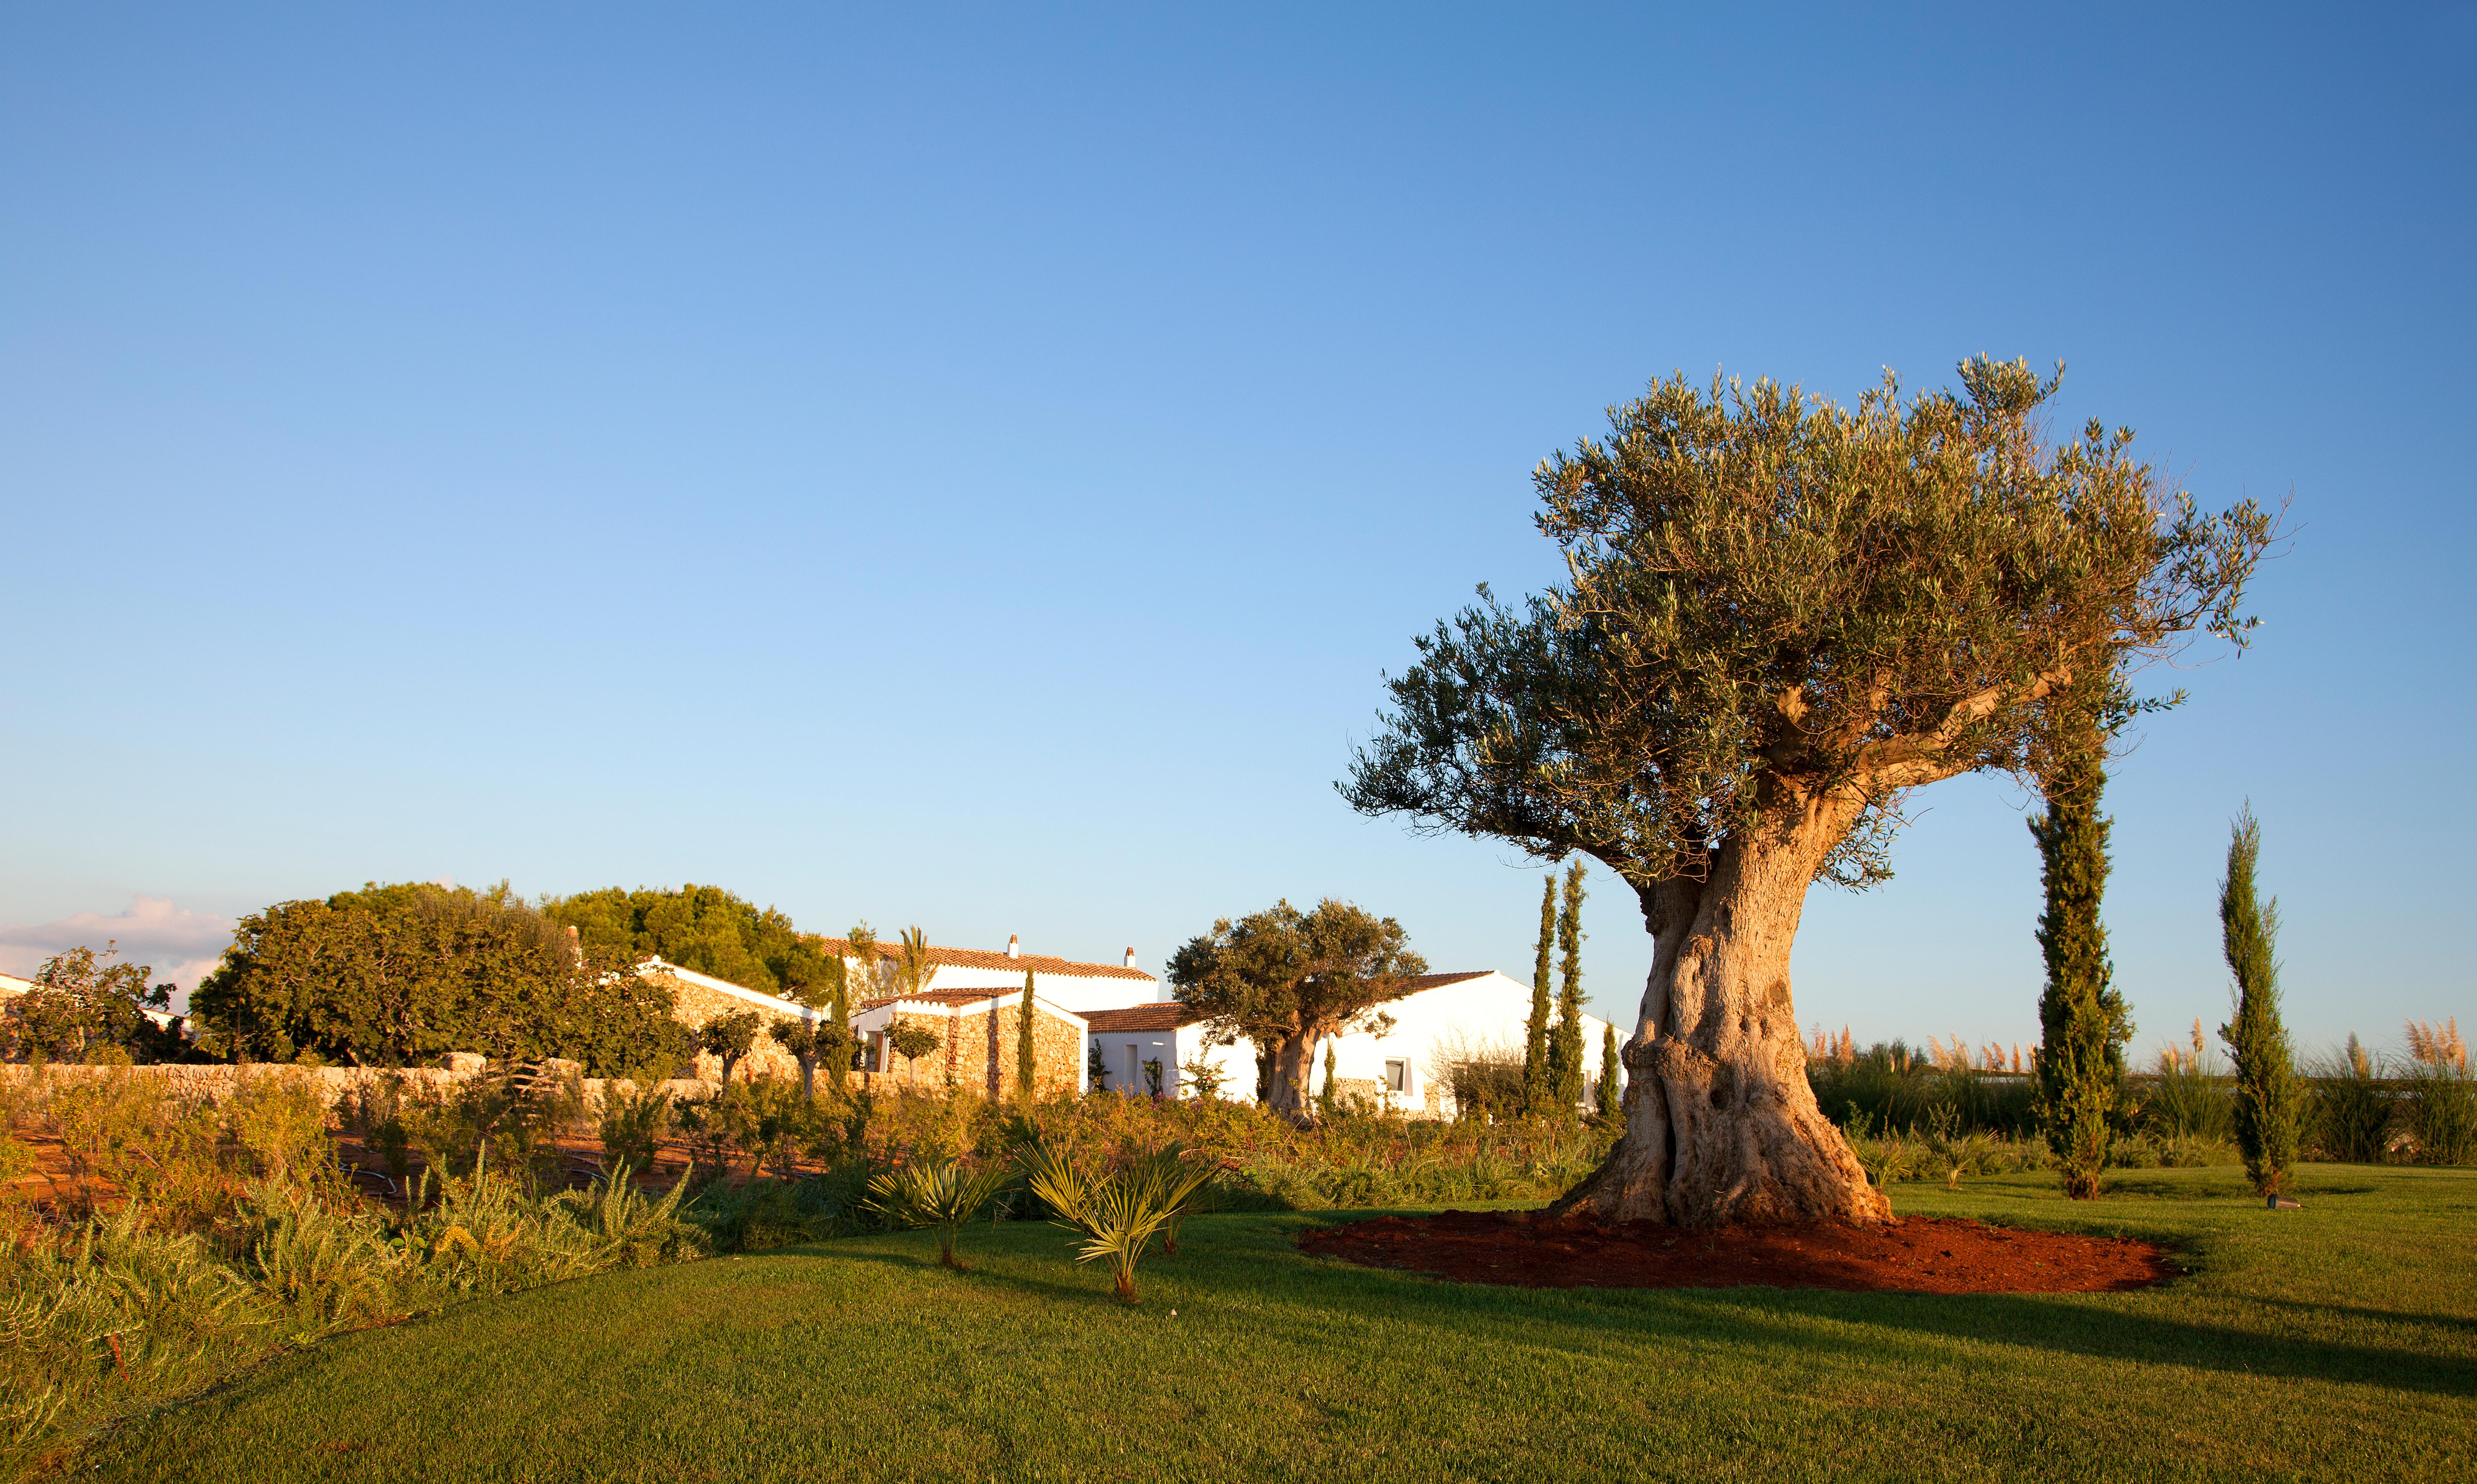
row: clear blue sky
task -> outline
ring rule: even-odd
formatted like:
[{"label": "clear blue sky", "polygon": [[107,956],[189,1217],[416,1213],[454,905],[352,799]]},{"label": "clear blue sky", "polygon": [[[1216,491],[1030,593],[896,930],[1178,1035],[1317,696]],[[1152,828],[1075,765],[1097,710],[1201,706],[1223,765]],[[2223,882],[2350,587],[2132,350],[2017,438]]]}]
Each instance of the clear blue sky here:
[{"label": "clear blue sky", "polygon": [[[923,923],[939,941],[1160,962],[1216,915],[1333,894],[1400,917],[1438,966],[1527,969],[1538,880],[1510,851],[1354,817],[1332,792],[1417,632],[1484,581],[1518,593],[1558,570],[1531,525],[1530,467],[1669,369],[1773,375],[1846,400],[1891,368],[1923,387],[1971,352],[2069,362],[2063,417],[2122,423],[2208,503],[2294,495],[2295,545],[2258,583],[2256,650],[2170,679],[2194,694],[2117,770],[2114,946],[2146,1050],[2226,1004],[2213,900],[2229,817],[2250,797],[2284,912],[2289,1019],[2309,1045],[2476,1008],[2469,969],[2472,289],[2477,9],[1272,9],[746,11],[608,7],[11,8],[0,19],[0,942],[18,957],[113,924],[169,961],[243,910],[377,878],[512,879],[524,892],[711,880],[823,928]],[[1884,891],[1812,900],[1795,965],[1800,1019],[1876,1036],[2035,1037],[2037,878],[2018,795],[1998,779],[1934,788]],[[1631,903],[1603,872],[1587,917],[1594,1006],[1629,1021],[1649,953]]]}]

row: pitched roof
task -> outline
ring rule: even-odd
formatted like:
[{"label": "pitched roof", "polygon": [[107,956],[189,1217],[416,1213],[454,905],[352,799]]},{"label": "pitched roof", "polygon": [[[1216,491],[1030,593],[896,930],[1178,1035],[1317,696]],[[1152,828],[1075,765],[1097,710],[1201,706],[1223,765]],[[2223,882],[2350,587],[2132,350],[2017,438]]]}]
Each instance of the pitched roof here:
[{"label": "pitched roof", "polygon": [[990,1001],[1015,997],[1020,991],[1002,987],[933,989],[913,993],[874,997],[862,1002],[860,1008],[865,1010],[899,1002],[925,1002],[952,1005],[977,1004]]},{"label": "pitched roof", "polygon": [[[1124,978],[1157,982],[1154,976],[1132,966],[1077,962],[1050,955],[1021,954],[1013,957],[1004,952],[930,946],[927,955],[931,964],[971,969],[1011,971],[1070,977]],[[810,940],[826,955],[850,957],[851,948],[848,939],[824,937]],[[877,947],[882,957],[890,960],[899,959],[899,945],[881,942]]]},{"label": "pitched roof", "polygon": [[1203,1019],[1191,1006],[1176,1002],[1159,1002],[1136,1006],[1080,1012],[1091,1032],[1109,1033],[1171,1030]]}]

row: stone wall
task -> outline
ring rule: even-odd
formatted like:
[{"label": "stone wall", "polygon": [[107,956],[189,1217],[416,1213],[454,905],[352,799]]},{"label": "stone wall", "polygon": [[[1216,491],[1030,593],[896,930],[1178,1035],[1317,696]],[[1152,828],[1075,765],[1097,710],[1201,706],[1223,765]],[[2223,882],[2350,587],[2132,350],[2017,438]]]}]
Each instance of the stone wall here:
[{"label": "stone wall", "polygon": [[[414,1086],[443,1091],[483,1072],[482,1058],[459,1052],[457,1069],[304,1068],[279,1065],[166,1065],[117,1067],[55,1064],[41,1068],[0,1063],[0,1087],[59,1086],[122,1075],[161,1085],[171,1096],[186,1101],[220,1105],[249,1078],[274,1076],[303,1080],[330,1110],[350,1092],[388,1076],[398,1077]],[[588,1114],[598,1115],[606,1088],[637,1086],[622,1079],[582,1078]],[[672,1078],[653,1085],[678,1099],[710,1095],[714,1089],[713,1083]]]},{"label": "stone wall", "polygon": [[[701,1029],[708,1022],[722,1015],[751,1010],[760,1017],[761,1030],[748,1055],[734,1067],[734,1077],[772,1076],[796,1079],[799,1074],[798,1062],[764,1028],[778,1017],[761,1005],[663,975],[660,980],[674,991],[677,1017],[693,1028]],[[720,1057],[701,1050],[693,1057],[693,1076],[700,1081],[718,1082],[721,1075]]]},{"label": "stone wall", "polygon": [[[1017,1091],[1016,1044],[1020,1012],[1019,1001],[999,1001],[993,1008],[966,1013],[960,1008],[939,1015],[899,1010],[888,1019],[888,1035],[901,1026],[914,1026],[939,1037],[939,1049],[911,1065],[888,1051],[888,1069],[861,1085],[967,1090],[997,1100],[1012,1100]],[[1085,1036],[1074,1025],[1036,1010],[1035,1032],[1036,1094],[1043,1097],[1076,1093],[1083,1087]]]}]

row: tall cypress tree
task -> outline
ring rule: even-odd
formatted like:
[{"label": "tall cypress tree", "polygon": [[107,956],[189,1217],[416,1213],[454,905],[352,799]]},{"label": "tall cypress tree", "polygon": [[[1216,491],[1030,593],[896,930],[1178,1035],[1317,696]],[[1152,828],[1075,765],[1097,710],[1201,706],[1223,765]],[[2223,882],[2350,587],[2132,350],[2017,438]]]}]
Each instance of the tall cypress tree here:
[{"label": "tall cypress tree", "polygon": [[1585,897],[1583,861],[1571,861],[1564,882],[1564,901],[1557,927],[1561,954],[1561,980],[1558,1020],[1553,1040],[1552,1059],[1556,1103],[1560,1116],[1573,1118],[1583,1096],[1585,1077],[1580,951],[1583,936],[1579,924],[1580,906]]},{"label": "tall cypress tree", "polygon": [[1035,975],[1028,969],[1019,1007],[1016,1056],[1017,1098],[1022,1106],[1028,1110],[1036,1101],[1037,1066],[1035,1036]]},{"label": "tall cypress tree", "polygon": [[2261,829],[2248,804],[2234,825],[2220,898],[2224,955],[2234,977],[2236,1001],[2231,1023],[2219,1028],[2236,1063],[2235,1132],[2246,1170],[2258,1195],[2276,1196],[2295,1156],[2298,1140],[2299,1092],[2290,1049],[2279,1012],[2275,950],[2277,903],[2260,902],[2255,881]]},{"label": "tall cypress tree", "polygon": [[1553,872],[1544,878],[1531,1007],[1527,1026],[1523,1076],[1524,1112],[1537,1114],[1548,1111],[1553,1102],[1553,1080],[1551,1065],[1551,984],[1552,955],[1557,927],[1556,880]]},{"label": "tall cypress tree", "polygon": [[2112,1119],[2121,1103],[2125,1048],[2133,1030],[2121,997],[2111,987],[2112,970],[2099,911],[2108,867],[2109,821],[2099,814],[2108,730],[2101,723],[2106,680],[2082,683],[2067,700],[2041,778],[2047,804],[2044,817],[2028,823],[2039,849],[2046,907],[2037,933],[2047,972],[2039,1007],[2042,1040],[2038,1055],[2039,1117],[2070,1199],[2094,1199],[2112,1147]]},{"label": "tall cypress tree", "polygon": [[1599,1119],[1605,1124],[1612,1123],[1622,1115],[1621,1068],[1618,1046],[1614,1025],[1604,1026],[1604,1041],[1602,1050],[1600,1082],[1597,1090],[1596,1108]]}]

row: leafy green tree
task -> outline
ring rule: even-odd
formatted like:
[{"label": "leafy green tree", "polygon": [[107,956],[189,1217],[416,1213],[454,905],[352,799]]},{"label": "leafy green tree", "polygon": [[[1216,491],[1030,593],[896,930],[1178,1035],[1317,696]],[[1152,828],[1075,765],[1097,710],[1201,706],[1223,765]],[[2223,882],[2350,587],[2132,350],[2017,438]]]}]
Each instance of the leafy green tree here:
[{"label": "leafy green tree", "polygon": [[1551,1059],[1552,1013],[1552,960],[1557,926],[1556,878],[1552,871],[1544,879],[1530,1012],[1527,1023],[1523,1071],[1524,1111],[1536,1115],[1548,1113],[1554,1103],[1554,1076]]},{"label": "leafy green tree", "polygon": [[930,989],[938,970],[932,959],[925,929],[915,925],[903,930],[899,935],[893,969],[893,993],[906,996],[916,995]]},{"label": "leafy green tree", "polygon": [[1338,1095],[1338,1052],[1336,1043],[1330,1040],[1325,1043],[1323,1080],[1316,1098],[1316,1107],[1321,1118],[1330,1120],[1335,1112]]},{"label": "leafy green tree", "polygon": [[1556,1116],[1570,1121],[1582,1100],[1585,1082],[1582,978],[1579,949],[1583,939],[1579,920],[1580,905],[1585,897],[1583,861],[1572,861],[1565,877],[1563,906],[1558,923],[1561,978],[1557,1024],[1554,1031],[1551,1059]]},{"label": "leafy green tree", "polygon": [[2235,1129],[2246,1172],[2259,1195],[2277,1196],[2296,1155],[2301,1094],[2289,1040],[2280,1013],[2275,942],[2278,923],[2277,902],[2262,903],[2255,888],[2261,829],[2248,805],[2234,825],[2220,898],[2224,953],[2234,977],[2236,1000],[2231,1023],[2219,1028],[2236,1065]]},{"label": "leafy green tree", "polygon": [[2110,821],[2098,813],[2108,735],[2104,678],[2074,682],[2054,716],[2054,734],[2040,777],[2047,811],[2028,824],[2040,853],[2046,905],[2037,934],[2047,973],[2039,1005],[2042,1038],[2037,1060],[2038,1112],[2068,1199],[2091,1199],[2097,1196],[2123,1100],[2124,1050],[2134,1030],[2122,997],[2112,985],[2112,970],[2099,908],[2109,866]]},{"label": "leafy green tree", "polygon": [[1326,1038],[1367,1029],[1382,1034],[1393,1022],[1377,1007],[1411,991],[1413,978],[1427,972],[1425,960],[1408,948],[1407,935],[1394,919],[1377,917],[1353,904],[1328,899],[1304,914],[1286,902],[1236,921],[1225,918],[1177,951],[1168,967],[1174,997],[1202,1014],[1208,1037],[1247,1037],[1266,1051],[1272,1065],[1264,1101],[1269,1108],[1302,1124],[1311,1120],[1310,1081],[1315,1046]]},{"label": "leafy green tree", "polygon": [[720,1060],[720,1083],[727,1089],[735,1066],[751,1052],[763,1023],[759,1011],[751,1010],[727,1012],[713,1017],[698,1030],[700,1049],[714,1055]]},{"label": "leafy green tree", "polygon": [[658,954],[670,963],[765,993],[785,995],[792,976],[811,973],[823,956],[798,934],[789,918],[770,907],[763,909],[721,887],[689,883],[678,888],[609,888],[543,901],[541,913],[554,924],[576,927],[585,945],[643,955]]},{"label": "leafy green tree", "polygon": [[290,1062],[307,1055],[332,1063],[386,1067],[425,1064],[449,1051],[479,1051],[494,1060],[576,1059],[593,1076],[668,1076],[693,1051],[692,1036],[676,1019],[670,989],[637,973],[633,953],[604,945],[573,949],[563,930],[500,886],[485,893],[426,883],[372,884],[322,900],[281,903],[242,919],[221,966],[200,982],[190,1001],[204,1048],[237,1060]]},{"label": "leafy green tree", "polygon": [[912,1024],[903,1024],[894,1027],[887,1036],[887,1044],[895,1053],[904,1057],[908,1067],[940,1049],[943,1043],[941,1036],[922,1026]]},{"label": "leafy green tree", "polygon": [[1028,1110],[1037,1100],[1037,1080],[1035,975],[1027,970],[1018,1011],[1016,1056],[1016,1080],[1018,1102]]},{"label": "leafy green tree", "polygon": [[1614,1025],[1604,1025],[1604,1040],[1596,1100],[1596,1114],[1603,1124],[1613,1123],[1621,1116],[1622,1098],[1621,1070],[1615,1030]]},{"label": "leafy green tree", "polygon": [[44,959],[29,987],[10,1007],[8,1030],[15,1053],[29,1060],[83,1061],[106,1048],[115,1048],[136,1061],[156,1061],[178,1055],[183,1049],[178,1035],[158,1027],[146,1012],[167,1010],[173,984],[147,986],[151,966],[111,961],[117,957],[116,942],[110,941],[100,953],[83,945]]},{"label": "leafy green tree", "polygon": [[1505,839],[1544,859],[1589,854],[1635,888],[1654,940],[1652,972],[1626,1054],[1633,1079],[1624,1138],[1563,1206],[1569,1212],[1695,1224],[1884,1218],[1889,1210],[1808,1087],[1788,970],[1807,889],[1818,878],[1856,887],[1881,879],[1907,792],[1960,774],[1994,770],[2029,777],[2042,718],[2071,680],[2167,652],[2197,629],[2242,639],[2241,586],[2272,535],[2270,518],[2250,503],[2212,516],[2131,457],[2131,434],[2091,425],[2078,441],[2049,446],[2040,424],[2055,387],[2021,365],[1976,359],[1960,367],[1961,390],[1904,398],[1890,380],[1850,410],[1773,383],[1664,381],[1612,414],[1612,434],[1539,466],[1539,530],[1562,546],[1568,580],[1513,609],[1489,596],[1418,641],[1418,663],[1389,683],[1393,709],[1341,788],[1360,810],[1407,815],[1418,828]]}]

